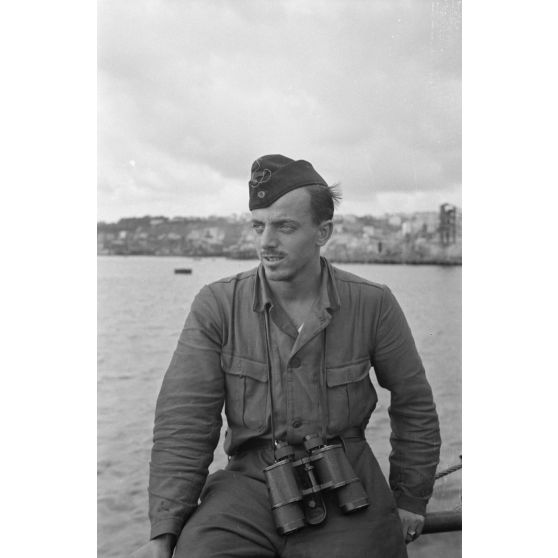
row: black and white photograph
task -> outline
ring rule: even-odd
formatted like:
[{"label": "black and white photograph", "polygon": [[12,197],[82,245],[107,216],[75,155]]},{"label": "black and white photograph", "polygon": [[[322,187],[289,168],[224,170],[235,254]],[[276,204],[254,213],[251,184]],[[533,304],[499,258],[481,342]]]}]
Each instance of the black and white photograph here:
[{"label": "black and white photograph", "polygon": [[99,558],[311,558],[458,558],[462,555],[462,417],[462,5],[460,0],[183,0],[97,1],[97,554]]},{"label": "black and white photograph", "polygon": [[101,0],[88,2],[30,0],[5,4],[0,20],[2,189],[1,372],[3,555],[116,558],[307,557],[425,558],[554,556],[556,357],[555,170],[558,111],[556,8],[553,2],[422,0]]}]

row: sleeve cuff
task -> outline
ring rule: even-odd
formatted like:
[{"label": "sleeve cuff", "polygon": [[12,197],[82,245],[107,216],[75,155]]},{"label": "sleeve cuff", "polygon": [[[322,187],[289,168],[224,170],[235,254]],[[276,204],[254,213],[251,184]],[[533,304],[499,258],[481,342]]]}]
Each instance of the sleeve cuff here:
[{"label": "sleeve cuff", "polygon": [[150,539],[153,539],[161,535],[166,534],[170,534],[174,535],[178,537],[183,527],[184,521],[178,518],[166,518],[158,521],[152,524],[150,534]]},{"label": "sleeve cuff", "polygon": [[408,496],[404,494],[399,493],[398,495],[396,492],[395,497],[397,507],[411,512],[419,515],[426,516],[426,512],[427,500],[420,498],[416,498]]}]

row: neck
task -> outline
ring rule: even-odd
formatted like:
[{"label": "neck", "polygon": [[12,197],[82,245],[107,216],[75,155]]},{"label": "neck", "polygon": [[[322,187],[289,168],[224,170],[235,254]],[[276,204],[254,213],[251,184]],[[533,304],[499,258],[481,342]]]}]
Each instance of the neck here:
[{"label": "neck", "polygon": [[309,266],[304,273],[288,281],[268,281],[268,285],[274,297],[281,301],[288,303],[304,302],[310,300],[314,300],[319,291],[321,280],[321,263],[319,258]]}]

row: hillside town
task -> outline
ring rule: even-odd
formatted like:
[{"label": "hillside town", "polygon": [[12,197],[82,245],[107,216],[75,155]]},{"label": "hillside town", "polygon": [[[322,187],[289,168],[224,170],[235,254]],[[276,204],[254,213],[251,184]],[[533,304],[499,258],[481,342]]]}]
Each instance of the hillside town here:
[{"label": "hillside town", "polygon": [[[355,263],[383,263],[461,265],[461,209],[451,204],[442,204],[438,211],[388,214],[378,217],[370,216],[336,215],[334,219],[334,233],[322,253],[332,262]],[[250,225],[250,214],[238,216],[178,217],[151,216],[124,218],[115,223],[98,222],[97,227],[97,255],[144,255],[159,256],[224,257],[238,259],[256,259],[255,234]]]}]

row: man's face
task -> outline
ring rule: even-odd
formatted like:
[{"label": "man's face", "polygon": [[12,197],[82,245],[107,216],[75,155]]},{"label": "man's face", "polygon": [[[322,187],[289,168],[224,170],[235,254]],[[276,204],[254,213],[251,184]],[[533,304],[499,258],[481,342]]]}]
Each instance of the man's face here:
[{"label": "man's face", "polygon": [[291,281],[304,275],[312,270],[319,255],[320,246],[325,242],[319,240],[324,236],[320,232],[320,227],[314,224],[310,208],[310,195],[305,187],[293,190],[282,196],[269,207],[252,210],[252,225],[257,234],[257,247],[259,257],[264,267],[267,279],[273,281]]}]

